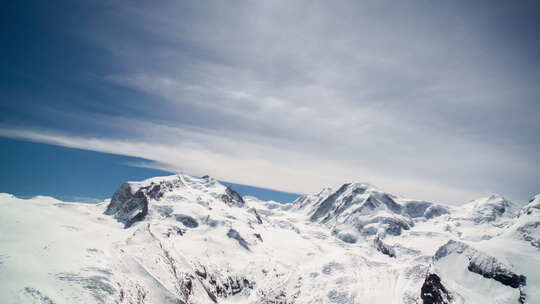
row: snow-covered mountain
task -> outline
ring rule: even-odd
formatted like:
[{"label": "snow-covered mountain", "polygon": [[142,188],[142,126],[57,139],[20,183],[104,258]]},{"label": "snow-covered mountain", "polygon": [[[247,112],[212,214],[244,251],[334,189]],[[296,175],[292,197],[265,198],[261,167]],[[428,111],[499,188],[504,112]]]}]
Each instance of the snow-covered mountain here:
[{"label": "snow-covered mountain", "polygon": [[301,197],[291,204],[260,201],[253,197],[244,197],[208,176],[198,178],[183,174],[124,183],[109,200],[99,204],[66,203],[45,196],[25,200],[6,194],[0,194],[0,303],[341,303],[540,303],[540,195],[522,207],[496,195],[479,199],[457,207],[401,198],[384,192],[366,183],[347,183],[337,189],[324,188],[320,193]]}]

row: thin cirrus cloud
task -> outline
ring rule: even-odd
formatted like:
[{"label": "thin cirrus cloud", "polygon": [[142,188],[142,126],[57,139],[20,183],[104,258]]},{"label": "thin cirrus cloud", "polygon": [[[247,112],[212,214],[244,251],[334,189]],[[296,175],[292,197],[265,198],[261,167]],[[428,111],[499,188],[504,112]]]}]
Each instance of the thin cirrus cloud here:
[{"label": "thin cirrus cloud", "polygon": [[[42,132],[0,130],[0,136],[24,139],[56,145],[145,158],[156,162],[134,163],[130,165],[202,175],[209,173],[221,179],[245,184],[258,185],[279,190],[306,193],[318,192],[321,185],[334,186],[347,181],[357,181],[359,167],[348,168],[346,163],[336,160],[326,163],[319,158],[247,142],[234,141],[204,134],[192,133],[186,143],[162,143],[142,140],[138,141],[67,136],[63,134],[46,134]],[[447,201],[448,197],[474,197],[475,193],[467,190],[449,187],[436,181],[401,179],[381,175],[378,171],[360,170],[378,185],[383,185],[401,193]],[[167,142],[172,138],[179,139],[185,136],[170,137],[165,135],[161,140]],[[212,145],[205,143],[212,140]],[[217,148],[212,151],[211,146]]]},{"label": "thin cirrus cloud", "polygon": [[[482,8],[459,2],[453,3],[362,1],[331,3],[323,1],[206,3],[196,2],[169,3],[149,6],[120,1],[91,7],[92,17],[81,11],[77,30],[69,31],[81,45],[90,45],[104,54],[98,59],[85,57],[85,70],[69,70],[70,79],[43,80],[52,88],[64,93],[60,97],[45,91],[46,102],[22,110],[8,105],[10,116],[2,120],[1,135],[80,148],[142,157],[155,161],[152,165],[199,174],[210,174],[227,181],[293,192],[316,192],[320,187],[356,180],[368,181],[388,191],[407,196],[459,204],[488,192],[496,191],[522,201],[539,189],[538,157],[540,123],[537,119],[540,75],[534,55],[540,48],[529,39],[531,29],[526,23],[532,10],[501,3]],[[34,119],[36,111],[47,113],[50,121]],[[70,98],[77,98],[77,102],[65,102]]]}]

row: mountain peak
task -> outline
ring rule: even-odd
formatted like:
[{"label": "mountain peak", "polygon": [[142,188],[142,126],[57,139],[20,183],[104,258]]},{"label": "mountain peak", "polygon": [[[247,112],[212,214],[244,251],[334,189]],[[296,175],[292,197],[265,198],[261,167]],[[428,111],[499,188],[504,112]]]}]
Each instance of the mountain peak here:
[{"label": "mountain peak", "polygon": [[469,219],[479,223],[482,222],[491,222],[503,217],[509,218],[514,216],[518,213],[518,208],[515,204],[498,194],[492,194],[488,196],[476,199],[458,208],[456,212],[456,216]]},{"label": "mountain peak", "polygon": [[532,199],[530,199],[528,204],[527,204],[520,210],[519,215],[521,216],[523,215],[540,214],[540,194],[536,194]]},{"label": "mountain peak", "polygon": [[112,216],[127,227],[145,218],[151,210],[150,205],[159,202],[163,197],[168,197],[170,201],[182,202],[185,201],[194,201],[203,202],[206,204],[223,204],[229,207],[243,207],[245,203],[241,196],[234,190],[220,183],[207,175],[201,178],[183,174],[174,175],[150,178],[139,182],[125,182],[114,194],[104,213]]}]

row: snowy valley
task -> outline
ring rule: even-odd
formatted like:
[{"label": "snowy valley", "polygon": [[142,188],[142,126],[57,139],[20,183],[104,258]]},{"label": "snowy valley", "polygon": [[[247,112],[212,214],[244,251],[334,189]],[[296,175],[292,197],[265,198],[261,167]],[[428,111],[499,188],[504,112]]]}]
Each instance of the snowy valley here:
[{"label": "snowy valley", "polygon": [[289,204],[259,200],[253,197],[244,197],[210,177],[197,177],[181,174],[122,184],[111,199],[98,204],[69,203],[46,197],[23,199],[7,194],[0,194],[0,303],[177,303],[226,303],[281,304],[338,303],[540,303],[540,194],[523,204],[514,203],[498,195],[477,199],[461,206],[450,206],[398,197],[365,183],[344,184],[337,189],[327,188],[316,194],[303,196]]}]

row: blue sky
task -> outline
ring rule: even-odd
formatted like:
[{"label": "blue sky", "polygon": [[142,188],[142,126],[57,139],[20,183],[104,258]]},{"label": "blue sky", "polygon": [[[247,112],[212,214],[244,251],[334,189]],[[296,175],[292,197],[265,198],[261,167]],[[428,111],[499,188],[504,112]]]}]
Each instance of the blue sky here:
[{"label": "blue sky", "polygon": [[[243,1],[210,3],[199,1],[95,1],[10,1],[0,11],[0,137],[133,157],[151,169],[213,176],[230,182],[296,193],[318,192],[321,188],[353,181],[367,181],[389,192],[410,197],[456,204],[494,192],[522,202],[540,191],[540,101],[540,43],[538,37],[540,14],[538,1],[409,1],[405,2],[385,1]],[[23,164],[15,165],[10,157],[2,158],[2,181],[21,174]],[[59,171],[58,178],[75,181],[84,172]],[[28,155],[28,162],[41,158],[42,148]],[[43,176],[45,168],[38,164],[32,174]],[[55,167],[69,167],[63,159],[56,159]]]},{"label": "blue sky", "polygon": [[[171,175],[177,173],[136,166],[132,164],[141,164],[148,160],[138,158],[62,147],[52,145],[0,138],[0,157],[2,161],[2,173],[0,177],[0,192],[6,192],[22,197],[29,197],[39,195],[45,195],[68,201],[97,202],[110,197],[124,181],[137,181],[152,177]],[[221,182],[229,186],[243,195],[252,195],[264,200],[275,200],[281,202],[291,202],[300,195],[225,182]]]}]

